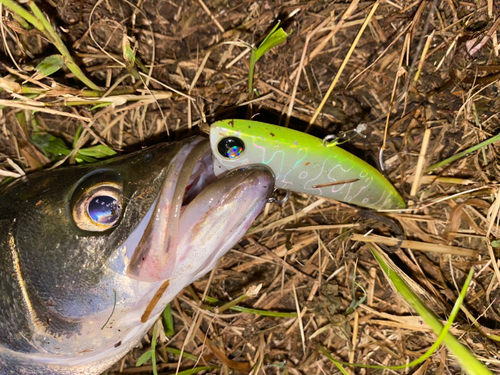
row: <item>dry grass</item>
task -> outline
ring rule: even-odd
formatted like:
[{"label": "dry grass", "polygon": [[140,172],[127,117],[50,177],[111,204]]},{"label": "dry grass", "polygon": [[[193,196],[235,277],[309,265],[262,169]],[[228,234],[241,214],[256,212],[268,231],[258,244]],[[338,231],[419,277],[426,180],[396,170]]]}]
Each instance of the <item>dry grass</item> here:
[{"label": "dry grass", "polygon": [[[259,120],[289,125],[322,136],[356,128],[359,123],[367,123],[366,138],[355,137],[349,146],[383,161],[384,170],[410,204],[406,212],[375,215],[335,202],[295,194],[284,206],[270,205],[246,237],[219,264],[214,272],[184,291],[172,304],[176,331],[174,337],[160,337],[159,368],[163,374],[192,368],[196,362],[167,353],[167,346],[198,356],[198,365],[219,365],[221,375],[250,369],[253,374],[338,374],[338,370],[316,349],[319,342],[340,360],[386,365],[407,363],[423,354],[436,338],[429,329],[388,286],[365,243],[371,241],[383,244],[439,316],[445,321],[470,267],[476,267],[474,282],[452,332],[495,373],[500,373],[496,337],[500,336],[500,274],[492,241],[500,237],[498,210],[500,206],[498,148],[495,143],[428,175],[424,168],[481,142],[498,132],[500,62],[498,39],[498,3],[486,0],[471,2],[450,0],[331,3],[308,1],[300,3],[265,2],[165,1],[87,1],[51,0],[44,6],[77,62],[89,78],[103,88],[99,91],[86,90],[66,69],[49,78],[34,78],[33,66],[49,54],[57,53],[37,31],[26,31],[4,8],[1,26],[3,54],[0,105],[9,105],[0,112],[0,178],[12,177],[55,164],[30,142],[34,133],[51,133],[71,145],[78,127],[83,127],[76,149],[101,143],[121,152],[198,132],[198,125],[217,119],[258,114]],[[268,53],[257,64],[255,86],[261,96],[248,104],[248,44],[258,44],[279,18],[287,31],[294,30],[287,42]],[[211,312],[201,308],[198,302],[204,294],[228,302],[261,283],[262,290],[239,305],[262,310],[296,312],[301,318],[275,318],[235,311]],[[419,368],[407,371],[414,374],[460,374],[457,362],[442,348]],[[149,372],[151,367],[134,368],[137,358],[148,348],[149,338],[110,370],[108,374]],[[367,291],[367,299],[352,314],[345,314],[354,297],[363,297],[360,288],[353,293],[353,279]],[[126,44],[137,51],[137,65],[126,67],[122,47]],[[350,369],[352,374],[379,374],[380,370]],[[366,29],[354,47],[356,36],[363,25]],[[324,106],[316,119],[315,112],[323,101]],[[104,101],[112,105],[92,109]],[[74,162],[75,150],[65,161]]]}]

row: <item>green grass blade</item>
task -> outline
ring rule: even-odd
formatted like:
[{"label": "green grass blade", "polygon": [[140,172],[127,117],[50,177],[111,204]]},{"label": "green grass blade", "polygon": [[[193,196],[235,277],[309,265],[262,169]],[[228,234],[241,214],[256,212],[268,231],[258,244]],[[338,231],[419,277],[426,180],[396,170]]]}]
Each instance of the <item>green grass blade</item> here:
[{"label": "green grass blade", "polygon": [[44,27],[42,23],[34,16],[30,13],[24,8],[15,1],[11,0],[0,0],[0,3],[4,5],[16,14],[23,18],[34,26],[39,30],[43,32],[44,31]]},{"label": "green grass blade", "polygon": [[116,155],[117,154],[114,150],[104,145],[101,144],[93,146],[87,148],[81,149],[77,152],[82,156],[86,156],[96,158],[105,158],[107,157]]},{"label": "green grass blade", "polygon": [[253,91],[253,84],[255,65],[258,60],[267,52],[271,49],[280,44],[284,42],[289,35],[281,28],[277,29],[280,23],[279,21],[272,30],[266,37],[257,49],[252,49],[249,64],[248,86],[249,94],[250,98]]},{"label": "green grass blade", "polygon": [[173,336],[175,331],[174,330],[174,322],[171,307],[171,303],[169,303],[164,310],[162,315],[162,319],[165,331],[166,336]]},{"label": "green grass blade", "polygon": [[[372,248],[371,250],[382,269],[398,291],[410,306],[415,309],[418,313],[438,336],[443,329],[443,326],[439,319],[420,299],[399,275],[393,270],[389,266],[378,252]],[[486,375],[492,374],[475,356],[452,335],[448,331],[443,339],[445,345],[456,358],[465,372],[469,375]]]},{"label": "green grass blade", "polygon": [[75,135],[73,139],[72,146],[73,149],[77,147],[78,141],[81,135],[83,130],[83,126],[81,124],[77,129],[75,133]]},{"label": "green grass blade", "polygon": [[92,111],[100,108],[108,106],[112,104],[111,102],[102,102],[104,103],[100,103],[92,107],[91,108],[90,110]]},{"label": "green grass blade", "polygon": [[148,350],[140,356],[136,363],[136,367],[138,367],[142,365],[148,361],[152,356],[152,354],[151,350]]},{"label": "green grass blade", "polygon": [[193,361],[195,362],[198,361],[199,358],[196,356],[192,354],[186,352],[182,352],[178,349],[169,347],[165,347],[165,350],[168,352],[178,356],[181,356],[181,352],[182,354],[182,357]]},{"label": "green grass blade", "polygon": [[320,346],[320,349],[336,366],[343,365],[355,367],[396,370],[401,369],[406,369],[417,365],[424,362],[426,360],[435,352],[444,340],[456,317],[465,298],[469,286],[473,276],[473,269],[471,269],[458,298],[451,313],[448,321],[441,331],[435,343],[419,358],[405,365],[393,366],[377,366],[369,365],[351,364],[335,360],[324,348]]},{"label": "green grass blade", "polygon": [[83,72],[73,59],[69,51],[65,45],[62,41],[58,34],[49,21],[38,7],[35,2],[31,1],[28,4],[31,10],[36,18],[43,26],[43,31],[45,35],[54,45],[59,51],[64,58],[65,64],[70,71],[83,83],[88,87],[94,90],[99,90],[99,87],[95,84],[88,78],[87,78]]},{"label": "green grass blade", "polygon": [[231,310],[244,313],[248,313],[254,315],[271,317],[284,318],[296,318],[298,313],[294,312],[278,312],[261,310],[249,308],[247,308],[240,306],[235,306],[230,308]]},{"label": "green grass blade", "polygon": [[[278,312],[268,311],[242,307],[243,306],[233,306],[229,308],[230,310],[262,316],[272,317],[287,318],[293,318],[297,317],[297,312]],[[205,300],[211,303],[220,303],[221,301],[215,298],[207,296]],[[213,310],[212,306],[203,306],[208,309]]]},{"label": "green grass blade", "polygon": [[64,66],[64,56],[57,54],[46,57],[36,67],[36,73],[33,78],[36,80],[49,76],[56,72]]},{"label": "green grass blade", "polygon": [[266,38],[261,44],[256,51],[255,62],[257,62],[263,55],[276,46],[282,43],[286,40],[289,35],[281,27],[277,30],[273,29],[272,33],[270,34]]},{"label": "green grass blade", "polygon": [[158,375],[157,371],[156,356],[156,348],[158,333],[158,323],[155,323],[153,331],[153,336],[151,342],[151,346],[152,358],[151,356],[152,364],[153,375]]},{"label": "green grass blade", "polygon": [[334,362],[335,365],[338,369],[343,375],[351,375],[346,371],[348,370],[345,370],[341,364],[337,363]]},{"label": "green grass blade", "polygon": [[483,148],[500,140],[500,133],[480,143],[454,155],[446,159],[432,165],[428,167],[425,171],[425,173],[429,173],[439,168],[449,164],[470,154],[473,152]]},{"label": "green grass blade", "polygon": [[248,83],[249,95],[251,98],[251,96],[253,89],[253,84],[254,72],[256,60],[256,50],[252,50],[250,58],[249,67],[249,76]]},{"label": "green grass blade", "polygon": [[[367,296],[367,294],[364,288],[356,282],[356,269],[355,269],[353,274],[352,281],[352,287],[353,295],[352,300],[350,304],[346,310],[346,315],[348,315],[355,311],[358,307],[360,305],[364,302]],[[363,295],[358,301],[356,297],[356,292],[359,286],[363,293]]]},{"label": "green grass blade", "polygon": [[66,156],[71,152],[68,148],[63,140],[50,134],[34,133],[31,138],[31,142],[41,150],[42,150],[45,156],[50,157],[51,155],[60,156]]},{"label": "green grass blade", "polygon": [[171,374],[173,375],[175,374],[180,375],[189,375],[196,374],[203,371],[208,371],[214,369],[219,369],[219,367],[215,366],[199,366],[201,367],[196,367],[192,369],[187,370],[176,373]]}]

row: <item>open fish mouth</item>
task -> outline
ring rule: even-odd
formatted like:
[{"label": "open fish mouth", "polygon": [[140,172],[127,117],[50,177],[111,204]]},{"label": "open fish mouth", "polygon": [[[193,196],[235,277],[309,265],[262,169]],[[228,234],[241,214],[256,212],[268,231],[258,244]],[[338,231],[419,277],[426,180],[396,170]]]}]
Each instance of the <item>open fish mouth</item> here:
[{"label": "open fish mouth", "polygon": [[253,221],[263,208],[274,188],[274,178],[272,173],[266,166],[254,166],[233,170],[221,176],[216,177],[213,171],[212,155],[209,142],[200,138],[195,138],[193,142],[189,143],[182,148],[166,171],[158,196],[142,223],[143,229],[134,234],[141,237],[134,248],[126,272],[129,277],[140,281],[155,282],[170,279],[176,272],[188,273],[192,281],[209,271],[216,261],[242,237]]}]

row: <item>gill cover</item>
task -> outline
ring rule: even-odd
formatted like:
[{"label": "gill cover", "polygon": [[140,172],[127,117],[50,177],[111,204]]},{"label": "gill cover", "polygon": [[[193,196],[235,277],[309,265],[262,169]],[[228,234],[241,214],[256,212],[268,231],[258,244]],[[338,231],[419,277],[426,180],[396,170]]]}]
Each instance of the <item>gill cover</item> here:
[{"label": "gill cover", "polygon": [[355,156],[337,146],[326,147],[322,140],[305,133],[278,126],[255,121],[234,119],[216,122],[210,126],[210,141],[214,159],[214,170],[217,175],[233,168],[254,164],[262,164],[270,168],[276,176],[275,186],[280,188],[332,199],[376,210],[397,209],[405,207],[405,202],[394,187],[379,171]]}]

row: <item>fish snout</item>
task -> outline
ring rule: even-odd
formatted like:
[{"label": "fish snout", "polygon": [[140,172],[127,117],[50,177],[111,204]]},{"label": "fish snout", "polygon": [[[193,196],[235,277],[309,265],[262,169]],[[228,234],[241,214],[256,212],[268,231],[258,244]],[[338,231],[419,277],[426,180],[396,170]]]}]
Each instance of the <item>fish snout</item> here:
[{"label": "fish snout", "polygon": [[256,165],[232,170],[204,189],[185,209],[181,217],[179,225],[179,241],[177,249],[177,260],[176,271],[188,277],[191,282],[202,276],[213,268],[218,260],[242,238],[264,207],[274,190],[274,176],[270,169],[261,165]]}]

